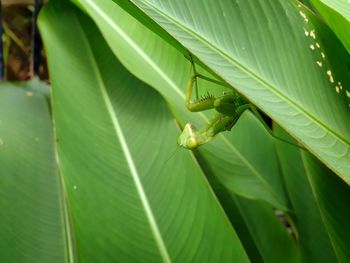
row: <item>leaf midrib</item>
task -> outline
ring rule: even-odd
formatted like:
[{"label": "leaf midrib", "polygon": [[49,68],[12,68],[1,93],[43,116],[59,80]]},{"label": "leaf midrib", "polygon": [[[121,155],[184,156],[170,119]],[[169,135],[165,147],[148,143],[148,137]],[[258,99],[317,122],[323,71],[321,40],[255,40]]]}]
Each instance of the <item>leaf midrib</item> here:
[{"label": "leaf midrib", "polygon": [[[141,181],[126,140],[113,107],[113,105],[109,97],[102,77],[94,55],[88,39],[86,39],[88,49],[86,53],[89,56],[93,70],[94,70],[95,74],[102,97],[113,126],[117,140],[120,142],[123,153],[126,161],[129,168],[130,174],[133,180],[147,219],[149,224],[161,256],[164,262],[171,262],[171,260],[162,236],[157,224],[156,220]],[[90,4],[95,5],[89,0],[85,0]]]}]

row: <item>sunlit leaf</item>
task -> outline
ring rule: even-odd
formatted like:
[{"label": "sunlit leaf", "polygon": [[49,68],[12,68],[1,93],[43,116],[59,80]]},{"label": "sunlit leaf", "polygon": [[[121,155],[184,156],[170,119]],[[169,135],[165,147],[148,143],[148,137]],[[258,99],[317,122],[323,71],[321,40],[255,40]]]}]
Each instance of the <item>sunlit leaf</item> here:
[{"label": "sunlit leaf", "polygon": [[[136,7],[143,11],[206,65],[245,96],[301,142],[346,182],[350,182],[350,150],[349,99],[346,94],[350,91],[350,75],[348,67],[349,55],[336,38],[312,13],[296,1],[269,0],[225,1],[208,2],[203,0],[190,1],[150,0],[132,0]],[[123,2],[117,1],[122,7]]]},{"label": "sunlit leaf", "polygon": [[350,54],[350,2],[347,0],[311,0],[311,1],[331,28],[332,28],[348,51]]},{"label": "sunlit leaf", "polygon": [[[78,0],[77,4],[92,16],[114,53],[130,71],[138,77],[151,85],[160,92],[172,107],[177,118],[183,126],[190,121],[198,127],[204,126],[212,117],[214,113],[190,113],[184,106],[184,95],[186,84],[190,76],[190,63],[181,53],[148,29],[111,1],[107,0],[100,1]],[[232,131],[221,134],[207,145],[201,147],[200,151],[217,176],[231,191],[248,198],[264,200],[281,209],[286,210],[287,205],[281,180],[277,160],[272,142],[264,128],[249,114],[244,114],[242,118]],[[216,95],[222,95],[222,88],[200,80],[199,85],[203,95],[208,91]]]},{"label": "sunlit leaf", "polygon": [[178,129],[174,120],[162,98],[154,91],[127,71],[116,59],[91,21],[74,6],[51,1],[45,8],[40,18],[40,27],[48,54],[53,90],[53,112],[59,144],[58,156],[66,186],[73,221],[77,252],[81,261],[88,262],[184,262],[188,261],[199,262],[247,262],[248,259],[233,229],[207,183],[200,168],[193,160],[193,156],[187,151],[180,152],[168,160],[174,150]]}]

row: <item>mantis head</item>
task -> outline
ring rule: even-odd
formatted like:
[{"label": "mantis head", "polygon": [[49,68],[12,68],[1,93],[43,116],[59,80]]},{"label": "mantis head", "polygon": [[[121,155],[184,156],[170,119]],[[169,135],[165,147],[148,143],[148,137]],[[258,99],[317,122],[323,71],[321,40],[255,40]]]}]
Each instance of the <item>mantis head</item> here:
[{"label": "mantis head", "polygon": [[198,141],[197,134],[193,125],[189,123],[187,123],[184,128],[182,132],[178,138],[178,145],[184,148],[191,150],[196,148],[200,145]]}]

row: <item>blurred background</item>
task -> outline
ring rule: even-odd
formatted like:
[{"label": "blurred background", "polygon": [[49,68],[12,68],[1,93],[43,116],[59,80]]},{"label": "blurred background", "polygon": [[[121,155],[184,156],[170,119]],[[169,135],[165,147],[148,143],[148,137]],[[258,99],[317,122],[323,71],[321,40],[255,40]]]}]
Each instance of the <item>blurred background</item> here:
[{"label": "blurred background", "polygon": [[48,75],[46,58],[36,24],[37,15],[45,1],[41,0],[4,0],[0,0],[1,6],[1,25],[0,32],[2,36],[2,46],[0,43],[0,63],[1,79],[15,81],[13,80],[22,81],[30,79],[35,75],[38,75],[40,79],[48,81]]}]

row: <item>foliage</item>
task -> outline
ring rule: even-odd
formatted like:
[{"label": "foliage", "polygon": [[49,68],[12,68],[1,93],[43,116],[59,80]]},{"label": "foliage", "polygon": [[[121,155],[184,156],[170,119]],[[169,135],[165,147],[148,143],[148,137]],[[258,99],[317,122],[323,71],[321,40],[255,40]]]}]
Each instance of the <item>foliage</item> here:
[{"label": "foliage", "polygon": [[[40,15],[39,24],[48,59],[52,89],[51,96],[47,86],[35,81],[24,84],[2,83],[0,87],[0,163],[2,169],[0,190],[3,215],[0,227],[1,261],[8,262],[300,262],[347,262],[350,257],[349,245],[350,216],[347,207],[350,197],[350,127],[349,123],[350,75],[346,35],[340,30],[349,30],[348,23],[335,23],[327,18],[328,10],[316,0],[310,0],[319,13],[315,14],[302,4],[293,0],[215,1],[125,0],[81,0],[63,1],[53,0],[46,4]],[[176,141],[182,127],[188,122],[201,127],[212,118],[213,111],[190,113],[184,106],[186,84],[191,75],[191,65],[187,58],[189,53],[193,55],[198,71],[202,74],[227,83],[227,89],[203,80],[198,82],[200,93],[216,96],[229,89],[236,90],[272,119],[275,134],[299,147],[274,139],[252,113],[246,111],[231,131],[218,134],[214,140],[192,151],[177,148]],[[322,22],[322,14],[332,30]],[[329,5],[342,14],[343,9]]]}]

